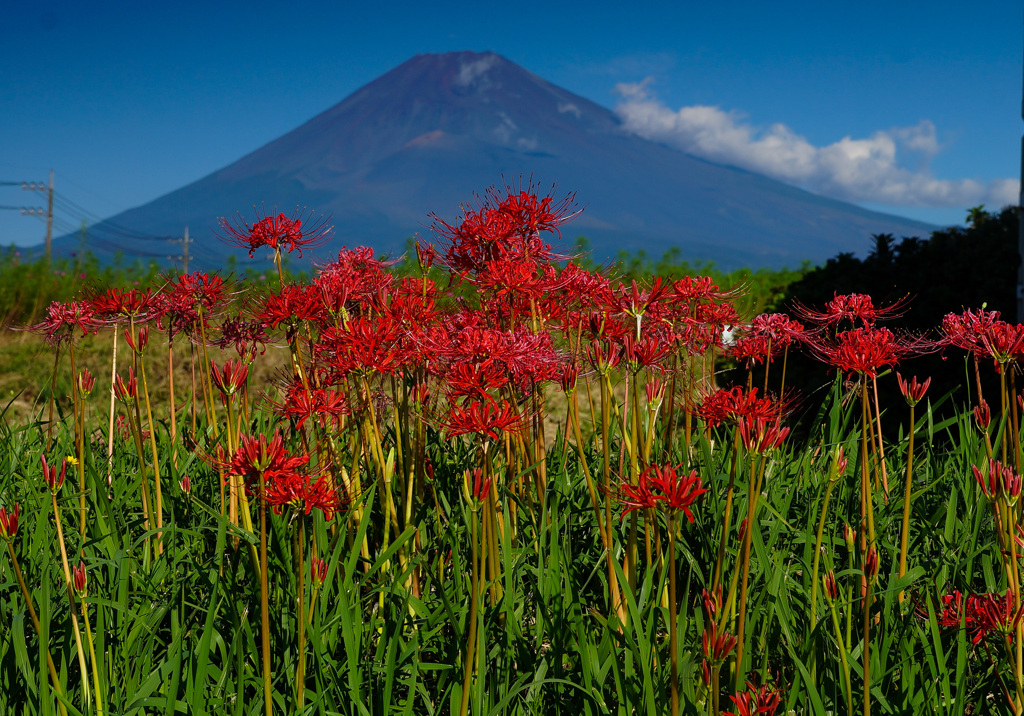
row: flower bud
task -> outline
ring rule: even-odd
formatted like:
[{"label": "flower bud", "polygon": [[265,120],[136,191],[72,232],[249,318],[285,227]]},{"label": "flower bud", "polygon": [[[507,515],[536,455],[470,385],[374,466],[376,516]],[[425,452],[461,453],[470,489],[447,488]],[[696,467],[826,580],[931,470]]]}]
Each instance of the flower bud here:
[{"label": "flower bud", "polygon": [[976,422],[980,430],[987,431],[991,422],[991,412],[988,403],[982,399],[977,407],[974,408],[974,414]]},{"label": "flower bud", "polygon": [[0,538],[6,541],[12,540],[17,534],[19,523],[19,506],[16,502],[9,513],[4,507],[0,507]]},{"label": "flower bud", "polygon": [[78,384],[80,392],[84,398],[88,398],[93,390],[95,385],[95,378],[87,368],[79,373]]},{"label": "flower bud", "polygon": [[864,559],[864,573],[868,580],[873,581],[877,576],[879,568],[878,554],[876,548],[872,546],[868,550]]},{"label": "flower bud", "polygon": [[824,594],[830,603],[838,598],[839,594],[838,589],[838,585],[833,571],[829,570],[823,577]]},{"label": "flower bud", "polygon": [[313,556],[311,561],[310,572],[311,582],[316,588],[323,584],[326,578],[328,566],[326,562],[318,557]]},{"label": "flower bud", "polygon": [[60,491],[64,482],[66,475],[68,463],[66,459],[62,460],[61,466],[59,472],[56,466],[49,466],[46,460],[45,455],[41,455],[41,461],[44,479],[51,492],[55,494]]},{"label": "flower bud", "polygon": [[80,564],[72,568],[73,578],[73,586],[76,593],[80,595],[84,595],[86,590],[87,581],[86,568],[84,562],[80,561]]},{"label": "flower bud", "polygon": [[190,478],[186,473],[179,482],[179,486],[181,490],[185,495],[189,495],[191,491],[191,483]]}]

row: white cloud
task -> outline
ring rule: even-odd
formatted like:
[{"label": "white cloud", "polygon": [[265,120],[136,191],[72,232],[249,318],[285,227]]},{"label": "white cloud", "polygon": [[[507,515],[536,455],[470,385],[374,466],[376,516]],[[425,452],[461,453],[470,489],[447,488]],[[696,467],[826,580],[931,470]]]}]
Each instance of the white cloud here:
[{"label": "white cloud", "polygon": [[972,179],[950,180],[934,178],[929,169],[930,161],[941,149],[933,122],[922,120],[917,126],[878,131],[865,139],[846,138],[819,148],[781,122],[762,129],[753,125],[738,113],[724,111],[718,107],[697,105],[671,110],[648,91],[649,80],[639,83],[615,85],[622,100],[615,109],[626,129],[640,136],[672,146],[702,158],[762,173],[820,194],[855,202],[872,202],[896,206],[964,207],[983,203],[993,208],[1018,202],[1019,181],[1011,178],[993,180],[987,184]]},{"label": "white cloud", "polygon": [[580,118],[581,114],[581,110],[573,103],[567,103],[559,102],[557,105],[557,111],[560,113],[572,113],[576,118]]},{"label": "white cloud", "polygon": [[479,77],[483,75],[494,65],[498,58],[492,55],[467,63],[460,64],[459,72],[455,80],[456,84],[460,86],[467,86]]}]

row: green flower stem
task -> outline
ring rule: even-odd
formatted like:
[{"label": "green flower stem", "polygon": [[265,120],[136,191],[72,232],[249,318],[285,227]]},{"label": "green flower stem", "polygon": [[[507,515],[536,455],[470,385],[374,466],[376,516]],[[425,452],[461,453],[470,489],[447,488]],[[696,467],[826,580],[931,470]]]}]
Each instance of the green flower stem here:
[{"label": "green flower stem", "polygon": [[51,491],[51,500],[55,518],[60,553],[65,580],[65,585],[70,606],[70,612],[76,644],[76,648],[81,674],[83,680],[82,684],[87,702],[91,701],[89,693],[87,678],[88,674],[78,619],[77,601],[75,597],[72,577],[67,554],[61,520],[57,503],[56,494]]},{"label": "green flower stem", "polygon": [[720,585],[731,520],[736,477],[741,436],[738,429],[734,429],[734,440],[728,488],[725,509],[723,513],[721,534],[718,547],[714,577],[712,581],[712,591],[716,590]]},{"label": "green flower stem", "polygon": [[668,517],[669,539],[668,549],[669,555],[669,622],[670,644],[670,686],[671,712],[672,716],[679,716],[678,671],[677,610],[676,542],[678,517],[675,510],[671,510]]},{"label": "green flower stem", "polygon": [[[899,577],[903,577],[906,573],[910,518],[910,507],[912,484],[914,439],[915,435],[915,405],[910,404],[910,422],[908,443],[907,464],[905,479],[904,507],[903,511],[899,568]],[[898,598],[901,605],[905,600],[905,591],[901,591]]]},{"label": "green flower stem", "polygon": [[738,623],[736,657],[735,682],[736,691],[740,691],[744,682],[745,672],[742,661],[744,654],[746,617],[748,590],[751,541],[759,495],[757,488],[757,475],[756,466],[758,461],[756,455],[751,455],[751,468],[748,492],[748,509],[746,525],[743,538],[742,555],[743,562],[738,613]]},{"label": "green flower stem", "polygon": [[863,647],[862,651],[863,671],[863,716],[871,716],[870,684],[870,619],[872,596],[872,578],[867,572],[865,563],[864,575],[866,586],[865,601],[863,607]]},{"label": "green flower stem", "polygon": [[259,477],[260,500],[259,507],[260,531],[260,548],[259,561],[261,625],[263,679],[264,683],[263,687],[265,706],[264,712],[266,716],[271,716],[273,707],[270,656],[269,594],[267,549],[267,518],[266,481],[265,473],[261,471]]},{"label": "green flower stem", "polygon": [[847,714],[853,714],[853,701],[850,669],[847,657],[846,646],[843,637],[839,619],[833,602],[829,599],[829,607],[838,645],[842,671],[843,673],[843,686],[845,693],[847,708]]},{"label": "green flower stem", "polygon": [[86,637],[89,649],[94,692],[96,701],[97,716],[104,716],[102,692],[95,650],[87,608],[83,595],[81,603],[82,614],[85,625],[86,633]]},{"label": "green flower stem", "polygon": [[478,545],[479,532],[477,524],[476,508],[472,508],[470,513],[471,531],[471,593],[469,623],[469,631],[465,650],[464,673],[464,680],[459,712],[460,716],[466,716],[468,708],[470,690],[472,678],[477,635],[477,617],[480,594],[480,568],[477,563],[482,557],[482,551]]},{"label": "green flower stem", "polygon": [[[9,540],[7,543],[8,551],[12,561],[13,569],[27,607],[32,623],[37,635],[41,638],[42,632],[38,616],[35,609],[12,544]],[[58,694],[63,695],[64,691],[61,685],[57,670],[47,644],[45,648],[47,665],[53,687]],[[63,716],[67,716],[67,711],[62,701],[58,700],[58,708]]]}]

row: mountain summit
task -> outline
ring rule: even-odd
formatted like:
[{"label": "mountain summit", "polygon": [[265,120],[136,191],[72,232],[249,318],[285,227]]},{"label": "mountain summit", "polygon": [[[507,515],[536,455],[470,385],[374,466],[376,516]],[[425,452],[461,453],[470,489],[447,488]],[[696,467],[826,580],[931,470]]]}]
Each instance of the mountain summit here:
[{"label": "mountain summit", "polygon": [[[253,204],[289,214],[298,206],[332,216],[337,237],[318,254],[329,259],[341,245],[370,245],[379,251],[403,251],[406,239],[416,233],[426,234],[431,211],[452,222],[463,204],[493,184],[532,176],[534,185],[545,188],[557,183],[556,196],[574,192],[585,211],[564,230],[567,240],[586,235],[598,262],[622,251],[642,249],[654,257],[677,245],[686,259],[714,260],[723,267],[797,265],[866,246],[872,233],[923,235],[933,226],[824,198],[754,173],[708,162],[626,132],[613,112],[552,84],[494,53],[459,52],[416,56],[289,133],[196,182],[108,220],[111,235],[128,230],[154,235],[178,235],[186,224],[196,239],[192,253],[203,265],[220,265],[231,250],[214,238],[218,217],[238,213],[250,219]],[[67,237],[66,247],[77,246],[78,237]],[[93,229],[100,236],[107,228],[104,221]]]}]

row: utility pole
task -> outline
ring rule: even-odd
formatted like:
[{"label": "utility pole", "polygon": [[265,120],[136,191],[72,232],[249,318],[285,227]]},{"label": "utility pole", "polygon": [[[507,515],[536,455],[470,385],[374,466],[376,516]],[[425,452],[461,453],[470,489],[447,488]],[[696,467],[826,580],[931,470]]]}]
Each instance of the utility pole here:
[{"label": "utility pole", "polygon": [[189,252],[189,245],[192,241],[189,236],[189,230],[187,226],[184,229],[183,237],[179,239],[171,239],[172,242],[176,243],[180,241],[183,245],[182,254],[175,256],[168,256],[168,259],[174,261],[183,261],[183,273],[188,274]]},{"label": "utility pole", "polygon": [[[10,206],[6,205],[0,206],[1,210],[13,210],[18,211],[25,216],[46,216],[47,225],[46,244],[46,252],[47,262],[49,262],[52,231],[53,209],[53,170],[50,170],[49,193],[48,207],[45,211],[40,207]],[[43,191],[48,189],[42,182],[10,181],[0,181],[0,186],[20,186],[23,190],[32,191]]]},{"label": "utility pole", "polygon": [[52,230],[53,218],[54,175],[52,168],[49,173],[48,198],[46,226],[47,226],[45,242],[46,263],[49,264],[51,259]]}]

